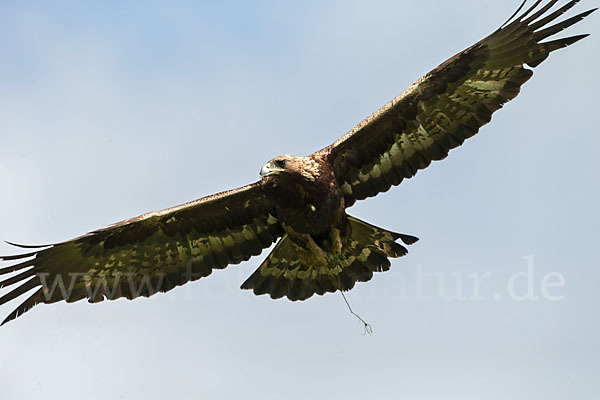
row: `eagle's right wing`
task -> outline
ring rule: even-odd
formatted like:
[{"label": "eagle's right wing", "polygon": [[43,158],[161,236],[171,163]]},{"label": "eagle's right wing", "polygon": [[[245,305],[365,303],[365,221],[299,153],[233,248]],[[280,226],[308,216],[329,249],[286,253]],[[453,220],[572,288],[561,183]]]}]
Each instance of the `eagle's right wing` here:
[{"label": "eagle's right wing", "polygon": [[220,269],[246,260],[270,246],[283,232],[275,213],[273,202],[263,193],[267,179],[244,187],[210,196],[165,210],[153,212],[120,222],[69,241],[47,246],[19,246],[34,249],[24,255],[0,256],[0,260],[9,261],[20,260],[17,264],[0,269],[0,275],[20,272],[0,282],[0,288],[20,283],[20,285],[0,298],[1,305],[35,288],[35,292],[7,317],[3,323],[10,321],[39,303],[51,303],[63,300],[71,302],[86,298],[93,302],[124,297],[130,299],[140,296],[147,297],[157,292],[164,292],[184,283],[209,275],[214,268]]},{"label": "eagle's right wing", "polygon": [[548,57],[551,52],[574,43],[588,35],[581,35],[548,41],[544,40],[581,20],[596,10],[590,10],[550,26],[549,25],[576,4],[578,0],[572,1],[555,11],[545,15],[559,0],[552,0],[538,9],[542,0],[537,0],[526,12],[514,19],[525,3],[504,26],[479,42],[448,60],[420,79],[404,92],[368,117],[335,143],[319,152],[328,156],[348,207],[356,201],[384,192],[404,179],[414,176],[418,170],[425,168],[434,160],[440,160],[446,157],[449,150],[462,144],[464,140],[474,135],[485,124],[490,121],[493,112],[518,95],[521,85],[531,77],[532,71],[524,66],[535,67]]}]

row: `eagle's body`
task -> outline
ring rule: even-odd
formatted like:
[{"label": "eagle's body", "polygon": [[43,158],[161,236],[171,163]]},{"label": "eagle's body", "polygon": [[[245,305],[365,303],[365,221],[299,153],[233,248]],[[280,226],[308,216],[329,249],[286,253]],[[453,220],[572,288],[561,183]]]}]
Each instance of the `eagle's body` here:
[{"label": "eagle's body", "polygon": [[[327,158],[317,154],[307,157],[296,157],[288,155],[275,158],[265,165],[268,170],[270,166],[272,172],[263,173],[263,177],[271,176],[273,177],[264,189],[272,196],[281,200],[276,203],[277,215],[287,233],[295,232],[319,237],[327,233],[335,222],[337,215],[344,212],[343,196]],[[284,163],[283,168],[277,169],[274,165],[280,163]]]},{"label": "eagle's body", "polygon": [[574,43],[588,35],[581,35],[545,41],[549,37],[571,26],[595,10],[590,10],[550,25],[579,1],[573,0],[551,12],[558,0],[551,0],[543,5],[539,0],[517,17],[525,4],[498,30],[440,65],[370,116],[333,144],[306,157],[282,156],[273,159],[262,168],[260,181],[237,189],[217,194],[175,207],[129,219],[65,242],[44,246],[20,246],[31,249],[29,253],[0,257],[17,263],[0,269],[0,275],[8,275],[0,284],[0,288],[20,284],[0,298],[0,305],[34,290],[3,322],[10,321],[37,304],[86,299],[92,302],[123,297],[149,296],[209,275],[214,270],[245,261],[277,241],[276,246],[260,266],[241,286],[258,294],[268,293],[272,298],[307,299],[313,295],[351,289],[357,281],[369,281],[375,272],[390,269],[390,258],[404,256],[408,250],[396,240],[412,245],[416,237],[391,232],[368,224],[348,215],[345,210],[359,200],[374,196],[412,176],[435,160],[440,160],[491,120],[492,113],[518,95],[521,87],[534,73],[525,66],[536,67],[554,51]]}]

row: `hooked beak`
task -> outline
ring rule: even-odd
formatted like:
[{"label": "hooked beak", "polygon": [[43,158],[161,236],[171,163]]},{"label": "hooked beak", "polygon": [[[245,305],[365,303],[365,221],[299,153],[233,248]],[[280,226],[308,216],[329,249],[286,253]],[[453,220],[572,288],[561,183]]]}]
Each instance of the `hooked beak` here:
[{"label": "hooked beak", "polygon": [[265,178],[266,177],[274,174],[280,171],[282,171],[282,169],[275,167],[270,163],[266,163],[261,169],[259,174],[261,178]]}]

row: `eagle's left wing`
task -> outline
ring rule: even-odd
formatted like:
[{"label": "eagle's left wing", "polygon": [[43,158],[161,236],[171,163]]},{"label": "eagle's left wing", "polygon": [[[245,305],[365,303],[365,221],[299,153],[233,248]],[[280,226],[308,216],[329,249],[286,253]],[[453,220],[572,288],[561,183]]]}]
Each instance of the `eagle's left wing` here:
[{"label": "eagle's left wing", "polygon": [[153,212],[114,224],[72,240],[48,246],[29,247],[34,251],[14,256],[0,256],[0,260],[11,261],[20,260],[17,264],[0,269],[0,275],[19,272],[0,282],[0,288],[20,283],[20,285],[0,298],[1,305],[31,290],[38,288],[4,320],[3,324],[15,318],[38,303],[51,303],[64,300],[70,302],[86,298],[93,302],[124,297],[130,299],[167,291],[177,286],[209,275],[215,268],[220,269],[246,260],[270,246],[283,232],[275,213],[273,203],[263,192],[267,179],[256,183],[237,189],[202,198],[198,200],[165,210]]},{"label": "eagle's left wing", "polygon": [[504,104],[518,95],[521,85],[532,76],[532,71],[524,66],[535,67],[548,57],[551,52],[574,43],[588,35],[580,35],[546,42],[542,41],[581,20],[595,10],[587,11],[551,26],[546,26],[576,4],[578,0],[572,1],[546,16],[545,15],[559,0],[552,0],[538,10],[541,0],[537,0],[526,12],[514,19],[526,2],[519,9],[504,26],[471,47],[451,58],[417,81],[404,92],[368,117],[335,143],[319,152],[328,156],[348,207],[356,201],[387,191],[392,185],[398,185],[403,179],[413,177],[418,170],[425,168],[434,160],[440,160],[446,157],[449,150],[462,144],[464,140],[478,132],[479,128],[490,121],[492,114]]}]

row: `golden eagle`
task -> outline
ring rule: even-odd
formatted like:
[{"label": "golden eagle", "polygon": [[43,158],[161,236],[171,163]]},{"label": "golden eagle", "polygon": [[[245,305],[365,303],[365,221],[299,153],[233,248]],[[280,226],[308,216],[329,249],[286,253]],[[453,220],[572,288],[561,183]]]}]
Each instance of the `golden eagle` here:
[{"label": "golden eagle", "polygon": [[259,182],[160,211],[152,212],[114,224],[65,242],[44,246],[18,246],[31,249],[24,254],[0,257],[0,260],[18,262],[0,269],[0,275],[15,273],[0,282],[0,288],[21,284],[0,298],[0,305],[34,289],[38,288],[3,321],[10,321],[39,303],[72,302],[86,298],[92,303],[106,299],[146,297],[209,275],[212,271],[247,260],[278,240],[274,249],[255,272],[242,285],[242,289],[252,289],[256,295],[268,294],[275,299],[305,300],[314,294],[350,290],[357,281],[369,281],[375,272],[390,269],[389,258],[404,256],[408,252],[400,242],[410,246],[417,237],[388,231],[347,215],[345,210],[356,202],[386,191],[427,166],[434,160],[440,160],[491,120],[492,113],[517,96],[521,87],[532,75],[531,67],[537,67],[552,51],[571,45],[588,35],[580,35],[544,41],[596,11],[590,10],[551,25],[554,21],[578,3],[574,0],[551,12],[558,0],[537,1],[522,13],[525,1],[500,29],[441,64],[360,123],[335,143],[306,157],[286,155],[274,158],[261,169]]}]

